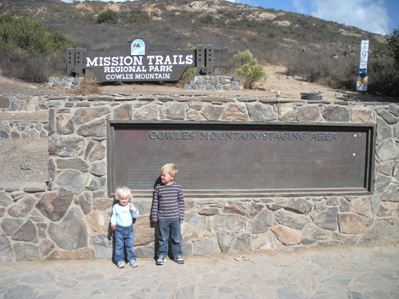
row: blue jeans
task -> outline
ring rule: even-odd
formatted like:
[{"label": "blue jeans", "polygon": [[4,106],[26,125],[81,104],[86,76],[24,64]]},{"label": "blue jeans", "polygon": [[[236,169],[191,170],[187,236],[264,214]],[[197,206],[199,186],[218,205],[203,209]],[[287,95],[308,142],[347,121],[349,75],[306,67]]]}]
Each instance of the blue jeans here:
[{"label": "blue jeans", "polygon": [[178,255],[182,255],[181,244],[182,237],[181,236],[181,229],[179,220],[159,220],[159,223],[158,252],[157,256],[167,256],[168,252],[169,239],[171,242],[171,246],[173,257],[175,259]]},{"label": "blue jeans", "polygon": [[122,226],[118,226],[117,224],[115,232],[115,256],[114,258],[116,263],[123,261],[124,261],[124,249],[126,249],[126,252],[128,261],[135,260],[136,260],[136,257],[134,251],[134,233],[133,226],[124,227]]}]

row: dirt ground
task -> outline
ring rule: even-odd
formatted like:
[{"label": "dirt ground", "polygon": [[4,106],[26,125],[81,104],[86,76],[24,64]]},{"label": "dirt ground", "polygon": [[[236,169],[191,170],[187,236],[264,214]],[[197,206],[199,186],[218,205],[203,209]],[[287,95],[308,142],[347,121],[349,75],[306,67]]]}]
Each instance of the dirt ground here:
[{"label": "dirt ground", "polygon": [[[101,85],[98,90],[100,94],[128,94],[137,93],[148,94],[152,93],[157,94],[180,93],[198,93],[205,94],[207,93],[233,95],[239,94],[244,95],[267,96],[294,99],[300,99],[301,93],[316,92],[323,92],[323,100],[332,101],[338,99],[354,99],[360,96],[354,91],[335,90],[319,84],[305,82],[299,78],[284,75],[285,67],[268,65],[264,67],[267,75],[267,78],[258,82],[255,89],[251,90],[229,91],[187,91],[182,88],[172,84],[161,85],[159,84],[137,84]],[[22,95],[63,95],[80,93],[78,90],[64,89],[59,87],[55,88],[50,87],[45,84],[41,84],[29,83],[0,76],[0,95],[5,96]],[[361,96],[366,100],[370,100],[374,96]]]}]

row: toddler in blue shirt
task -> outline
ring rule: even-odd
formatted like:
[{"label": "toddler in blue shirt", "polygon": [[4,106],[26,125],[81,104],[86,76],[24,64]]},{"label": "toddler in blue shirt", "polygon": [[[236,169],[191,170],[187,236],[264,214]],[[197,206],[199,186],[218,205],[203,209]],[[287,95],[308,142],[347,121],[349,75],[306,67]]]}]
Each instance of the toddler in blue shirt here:
[{"label": "toddler in blue shirt", "polygon": [[124,249],[126,249],[127,259],[131,267],[133,268],[137,267],[136,258],[134,251],[134,237],[133,218],[139,218],[139,210],[130,202],[132,197],[130,189],[127,187],[121,187],[116,189],[115,194],[116,199],[118,202],[113,206],[111,220],[111,227],[115,234],[115,254],[114,259],[118,268],[124,268],[124,264],[125,258],[124,253]]}]

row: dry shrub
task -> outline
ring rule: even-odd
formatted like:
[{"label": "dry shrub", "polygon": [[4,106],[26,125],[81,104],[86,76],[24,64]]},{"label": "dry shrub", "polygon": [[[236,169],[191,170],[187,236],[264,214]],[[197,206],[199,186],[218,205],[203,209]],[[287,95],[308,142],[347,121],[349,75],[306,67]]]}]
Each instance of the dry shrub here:
[{"label": "dry shrub", "polygon": [[88,94],[101,94],[101,91],[94,75],[90,74],[87,74],[84,78],[80,80],[79,88],[75,89],[74,93],[77,94],[87,95]]},{"label": "dry shrub", "polygon": [[52,63],[53,55],[35,54],[29,53],[25,51],[20,49],[8,51],[1,55],[3,55],[0,65],[2,69],[2,73],[6,76],[15,78],[30,82],[41,83],[46,82],[48,79],[50,66]]}]

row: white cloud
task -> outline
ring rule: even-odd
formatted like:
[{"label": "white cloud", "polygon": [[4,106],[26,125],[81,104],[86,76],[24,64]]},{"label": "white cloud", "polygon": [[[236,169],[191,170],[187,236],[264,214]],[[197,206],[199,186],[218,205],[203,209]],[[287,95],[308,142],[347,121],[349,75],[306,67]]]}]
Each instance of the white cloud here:
[{"label": "white cloud", "polygon": [[321,1],[313,0],[313,6],[316,10],[312,14],[313,16],[324,19],[329,20],[348,25],[357,27],[370,32],[382,34],[389,34],[389,17],[383,0],[327,0]]}]

